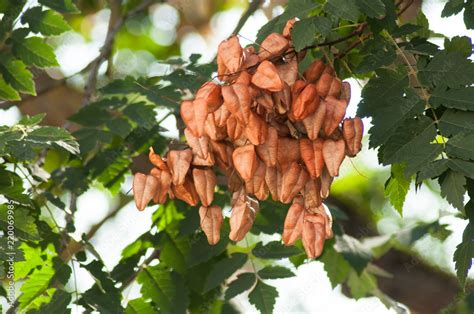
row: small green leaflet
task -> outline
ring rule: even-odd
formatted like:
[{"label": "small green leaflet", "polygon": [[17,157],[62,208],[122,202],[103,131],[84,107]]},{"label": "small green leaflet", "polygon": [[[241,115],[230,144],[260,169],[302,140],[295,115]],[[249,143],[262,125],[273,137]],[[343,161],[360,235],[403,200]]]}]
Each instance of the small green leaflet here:
[{"label": "small green leaflet", "polygon": [[247,254],[239,253],[234,253],[231,257],[221,260],[214,264],[206,279],[204,286],[204,293],[219,286],[223,281],[229,277],[236,271],[244,265],[247,260]]},{"label": "small green leaflet", "polygon": [[337,17],[351,21],[355,22],[358,20],[360,13],[358,6],[356,4],[355,0],[328,0],[325,8],[327,12]]},{"label": "small green leaflet", "polygon": [[464,206],[464,195],[466,192],[465,184],[466,186],[466,178],[461,173],[454,171],[450,170],[444,175],[439,178],[441,189],[441,195],[452,205],[459,210],[463,210]]},{"label": "small green leaflet", "polygon": [[295,276],[295,274],[289,269],[285,267],[281,266],[267,266],[259,271],[258,270],[258,275],[263,279],[276,279],[287,278]]},{"label": "small green leaflet", "polygon": [[0,71],[5,81],[18,91],[21,92],[33,95],[37,95],[36,94],[35,88],[33,80],[33,74],[28,70],[23,62],[19,60],[15,60],[10,54],[2,54],[0,57]]},{"label": "small green leaflet", "polygon": [[466,177],[473,179],[474,179],[474,162],[470,162],[459,159],[449,159],[448,163],[448,167],[454,171],[460,172],[461,173]]},{"label": "small green leaflet", "polygon": [[462,10],[464,6],[464,0],[448,0],[448,2],[446,3],[441,16],[444,17],[449,17],[449,16],[457,14],[462,11]]},{"label": "small green leaflet", "polygon": [[53,267],[48,263],[44,263],[40,269],[37,269],[30,275],[28,280],[24,283],[20,289],[22,293],[19,298],[20,307],[20,311],[25,308],[38,297],[48,288],[49,284],[55,273]]},{"label": "small green leaflet", "polygon": [[391,203],[401,216],[403,215],[403,205],[407,194],[410,187],[410,180],[405,177],[404,172],[404,167],[400,164],[392,164],[391,169],[391,176],[385,188],[385,195],[389,197]]},{"label": "small green leaflet", "polygon": [[380,18],[384,16],[385,14],[385,4],[380,0],[356,0],[357,4],[357,5],[363,13],[365,13],[368,17],[375,18]]},{"label": "small green leaflet", "polygon": [[[184,273],[187,269],[188,259],[190,247],[189,239],[186,237],[175,238],[167,235],[163,237],[162,242],[164,242],[162,250],[160,256],[160,260],[167,265],[175,270],[180,273]],[[169,204],[174,204],[173,202],[169,202]],[[163,204],[160,208],[164,207]]]},{"label": "small green leaflet", "polygon": [[56,59],[53,48],[44,42],[44,39],[37,37],[31,37],[25,38],[25,34],[24,29],[19,29],[14,31],[12,37],[13,46],[12,47],[13,54],[24,62],[28,65],[33,65],[40,68],[50,67],[59,65]]},{"label": "small green leaflet", "polygon": [[62,13],[78,13],[80,12],[76,6],[73,2],[73,0],[38,0],[39,3],[44,5],[50,7],[50,8]]},{"label": "small green leaflet", "polygon": [[129,301],[125,310],[125,314],[155,314],[156,312],[151,305],[142,298],[138,298]]},{"label": "small green leaflet", "polygon": [[25,12],[22,17],[22,23],[28,23],[32,32],[40,33],[46,36],[56,35],[60,35],[62,33],[71,29],[64,19],[61,15],[51,10],[47,10],[43,11],[41,7],[33,7]]},{"label": "small green leaflet", "polygon": [[456,36],[450,39],[445,37],[444,44],[445,50],[449,52],[457,52],[461,53],[464,57],[468,58],[471,55],[472,51],[472,39],[466,36]]},{"label": "small green leaflet", "polygon": [[[474,257],[474,242],[473,238],[474,232],[474,211],[469,213],[469,209],[474,209],[472,207],[468,208],[469,205],[467,205],[466,210],[468,213],[469,222],[465,229],[463,233],[462,241],[457,247],[454,253],[453,259],[455,263],[455,267],[457,275],[460,281],[462,286],[464,287],[467,277],[470,268],[471,268]],[[473,205],[474,205],[472,199],[468,204]]]},{"label": "small green leaflet", "polygon": [[455,135],[462,132],[474,132],[474,112],[468,111],[460,111],[449,109],[444,112],[439,121],[439,126],[441,133],[445,136],[450,136]]},{"label": "small green leaflet", "polygon": [[278,241],[273,241],[266,244],[267,245],[262,245],[262,242],[259,242],[252,251],[253,255],[259,258],[266,259],[278,259],[290,257],[301,253],[301,249],[294,246],[289,247],[285,246]]},{"label": "small green leaflet", "polygon": [[254,273],[243,273],[238,275],[237,279],[236,279],[229,284],[228,288],[225,293],[225,300],[229,300],[238,295],[250,289],[254,284],[256,280],[256,277]]},{"label": "small green leaflet", "polygon": [[327,247],[325,248],[321,257],[321,261],[324,265],[324,270],[325,270],[333,288],[334,288],[339,284],[345,281],[350,271],[351,267],[342,254],[336,251],[333,246],[333,239],[331,242],[327,243]]},{"label": "small green leaflet", "polygon": [[440,159],[442,160],[438,160],[432,161],[423,166],[417,175],[417,179],[416,180],[417,184],[422,183],[423,180],[436,178],[446,171],[448,168],[448,160],[446,159]]},{"label": "small green leaflet", "polygon": [[357,271],[360,275],[368,264],[372,257],[370,250],[363,246],[363,244],[358,240],[348,235],[345,234],[341,236],[336,236],[336,242],[334,246],[335,250],[343,255],[345,260]]},{"label": "small green leaflet", "polygon": [[445,90],[444,88],[438,88],[433,91],[429,101],[436,108],[442,105],[447,108],[450,108],[468,111],[474,111],[474,87],[464,87],[466,88]]},{"label": "small green leaflet", "polygon": [[461,133],[455,136],[448,140],[446,144],[446,153],[451,156],[466,160],[474,160],[474,133],[466,134]]},{"label": "small green leaflet", "polygon": [[331,21],[327,18],[320,16],[316,16],[301,20],[296,22],[291,32],[294,46],[296,51],[299,51],[308,46],[312,45],[317,36],[320,35],[324,38],[331,32]]},{"label": "small green leaflet", "polygon": [[267,285],[262,281],[260,279],[255,287],[249,295],[249,302],[255,306],[262,314],[273,313],[274,305],[278,296],[278,292],[275,287]]},{"label": "small green leaflet", "polygon": [[365,271],[361,274],[357,274],[356,272],[352,271],[349,276],[347,283],[351,292],[351,295],[357,300],[361,298],[366,296],[377,288],[377,284],[375,276],[372,275]]},{"label": "small green leaflet", "polygon": [[0,75],[0,99],[4,100],[15,101],[19,100],[21,99],[19,93],[10,85],[6,82],[2,75]]},{"label": "small green leaflet", "polygon": [[[36,240],[40,239],[40,237],[35,220],[26,208],[15,205],[14,213],[14,217],[16,236],[21,239],[28,240]],[[7,230],[6,229],[10,220],[7,206],[8,205],[4,204],[0,206],[0,225],[2,228],[2,230]],[[0,189],[0,193],[4,194],[3,193]]]},{"label": "small green leaflet", "polygon": [[[69,311],[67,307],[68,307],[70,303],[72,298],[71,294],[63,290],[57,289],[54,293],[51,299],[48,303],[44,303],[38,311],[37,313],[70,313],[70,309]],[[35,310],[34,313],[36,313]]]}]

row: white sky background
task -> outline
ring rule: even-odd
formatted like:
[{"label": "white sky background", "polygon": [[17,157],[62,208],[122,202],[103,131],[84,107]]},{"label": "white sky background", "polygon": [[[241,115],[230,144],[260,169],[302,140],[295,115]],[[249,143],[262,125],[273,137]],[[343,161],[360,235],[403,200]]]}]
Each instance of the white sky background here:
[{"label": "white sky background", "polygon": [[[269,281],[270,284],[276,286],[280,296],[276,302],[275,313],[392,313],[377,298],[367,298],[357,301],[345,297],[341,292],[339,287],[333,290],[321,263],[316,261],[300,267],[295,278]],[[413,226],[416,221],[432,221],[438,218],[441,212],[450,212],[448,216],[441,218],[441,222],[450,224],[450,229],[454,232],[443,245],[431,239],[420,240],[415,246],[423,256],[438,262],[440,267],[453,271],[452,255],[456,246],[460,241],[466,223],[452,216],[456,211],[436,194],[424,187],[415,194],[413,186],[407,197],[404,208],[404,220],[393,211],[389,211],[387,218],[382,219],[378,226],[380,231],[384,233],[393,232],[403,228]],[[101,228],[92,241],[97,250],[104,259],[108,268],[112,269],[118,262],[123,248],[150,227],[153,207],[139,213],[132,202]],[[70,32],[61,38],[61,45],[57,51],[61,69],[65,75],[70,75],[80,70],[96,56],[106,34],[108,11],[104,10],[93,17],[95,25],[92,34],[92,42],[86,42],[81,35]],[[212,32],[205,37],[196,32],[189,33],[182,39],[181,52],[185,58],[194,52],[202,54],[205,62],[211,60],[214,56],[218,43],[231,33],[244,9],[235,8],[215,15],[211,21]],[[76,218],[77,238],[93,224],[101,220],[107,213],[114,201],[108,194],[98,190],[92,189],[79,198]],[[445,2],[432,0],[425,3],[423,9],[429,20],[431,29],[448,36],[465,35],[474,38],[474,32],[466,30],[460,15],[446,19],[441,18],[441,11]],[[175,28],[179,21],[179,16],[173,8],[166,5],[156,6],[152,16],[153,29],[152,37],[160,44],[171,44],[176,36]],[[168,69],[156,62],[149,64],[141,62],[144,58],[150,60],[149,53],[144,52],[137,56],[122,50],[115,58],[119,68],[122,60],[126,60],[127,69],[138,67],[142,75],[162,73]],[[367,149],[367,144],[364,149],[352,162],[361,173],[370,169],[380,169],[375,151]],[[258,30],[267,20],[263,11],[259,10],[250,18],[239,34],[253,41]],[[76,264],[75,268],[80,292],[87,289],[94,283],[91,277]],[[20,116],[18,109],[14,107],[0,114],[0,125],[11,125],[17,122]],[[354,117],[360,98],[360,89],[357,82],[350,80],[354,92],[347,114]],[[249,304],[245,295],[241,295],[237,300],[239,305],[246,313],[255,312],[255,308]],[[163,126],[171,131],[166,135],[177,136],[174,117],[165,121]],[[341,172],[341,176],[354,171],[354,166],[346,161]],[[139,288],[136,284],[128,291],[130,299],[137,297]],[[130,177],[124,185],[123,191],[129,190],[131,183]],[[282,264],[291,267],[289,262],[283,260]],[[243,45],[247,44],[245,39],[241,39]]]}]

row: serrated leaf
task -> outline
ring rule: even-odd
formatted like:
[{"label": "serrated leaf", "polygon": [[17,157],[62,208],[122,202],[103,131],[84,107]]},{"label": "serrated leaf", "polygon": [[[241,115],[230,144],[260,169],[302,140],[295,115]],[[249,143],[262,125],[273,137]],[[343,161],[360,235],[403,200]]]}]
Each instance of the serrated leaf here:
[{"label": "serrated leaf", "polygon": [[2,75],[0,75],[0,100],[16,101],[21,99],[19,93],[10,85],[6,82]]},{"label": "serrated leaf", "polygon": [[50,7],[50,8],[62,13],[78,13],[80,12],[76,6],[73,2],[73,0],[38,0],[39,3],[44,5]]},{"label": "serrated leaf", "polygon": [[464,12],[463,17],[464,23],[467,29],[474,29],[474,4],[471,0],[471,2],[468,1],[465,6],[464,8]]},{"label": "serrated leaf", "polygon": [[43,313],[62,313],[66,314],[72,312],[67,308],[71,302],[72,296],[71,294],[63,290],[57,289],[54,293],[51,299],[48,303],[43,304],[38,311],[33,311],[33,314],[36,313],[40,314]]},{"label": "serrated leaf", "polygon": [[189,239],[186,237],[175,238],[171,236],[163,237],[164,244],[162,250],[160,254],[160,258],[166,265],[180,273],[184,273],[187,268],[187,258],[189,253],[190,247]]},{"label": "serrated leaf", "polygon": [[366,271],[361,274],[357,274],[356,272],[351,272],[348,279],[347,284],[350,290],[352,296],[357,300],[368,295],[370,293],[377,289],[377,279]]},{"label": "serrated leaf", "polygon": [[296,22],[291,32],[292,37],[294,46],[296,51],[300,51],[304,48],[313,44],[317,36],[320,35],[324,38],[331,32],[331,21],[324,17],[320,16],[316,16],[301,20]]},{"label": "serrated leaf", "polygon": [[295,276],[295,274],[289,269],[285,267],[281,266],[266,266],[265,268],[261,269],[258,273],[259,277],[263,279],[276,279],[287,278]]},{"label": "serrated leaf", "polygon": [[335,288],[339,284],[344,282],[349,274],[351,267],[345,259],[342,254],[338,252],[331,246],[325,249],[321,257],[321,261],[324,265],[324,270],[325,270],[333,288]]},{"label": "serrated leaf", "polygon": [[464,6],[464,0],[448,0],[443,9],[441,16],[444,17],[449,17],[449,16],[457,14],[462,11],[462,10]]},{"label": "serrated leaf", "polygon": [[0,55],[0,71],[5,81],[18,91],[21,92],[33,95],[37,95],[36,94],[35,88],[33,80],[33,74],[27,69],[25,64],[19,60],[15,60],[11,55],[5,54]]},{"label": "serrated leaf", "polygon": [[264,259],[276,259],[287,258],[302,253],[301,249],[295,246],[285,246],[278,241],[272,241],[263,246],[261,241],[253,248],[252,253],[256,257]]},{"label": "serrated leaf", "polygon": [[461,53],[464,57],[468,58],[472,53],[472,39],[466,36],[456,36],[449,39],[450,38],[445,38],[444,42],[444,46],[447,52],[456,52]]},{"label": "serrated leaf", "polygon": [[464,195],[466,192],[465,184],[466,186],[466,178],[460,173],[455,171],[449,170],[446,174],[440,177],[441,195],[454,207],[462,211],[464,207]]},{"label": "serrated leaf", "polygon": [[238,275],[237,279],[236,279],[229,284],[228,288],[225,293],[225,300],[229,300],[245,291],[249,290],[254,284],[256,280],[256,277],[254,273],[243,273]]},{"label": "serrated leaf", "polygon": [[462,133],[453,137],[447,141],[446,146],[446,153],[450,155],[461,159],[468,160],[474,160],[474,133],[468,134],[462,134]]},{"label": "serrated leaf", "polygon": [[342,19],[344,19],[355,22],[358,20],[360,13],[359,9],[355,1],[356,0],[328,0],[325,7],[326,11],[331,14]]},{"label": "serrated leaf", "polygon": [[50,282],[54,275],[54,270],[49,263],[44,263],[40,269],[36,269],[29,277],[25,282],[20,289],[21,293],[22,293],[19,298],[20,310],[24,309],[27,307],[48,288]]},{"label": "serrated leaf", "polygon": [[261,313],[273,313],[274,305],[278,296],[278,292],[276,288],[272,286],[270,286],[259,280],[255,287],[249,295],[249,302],[255,306]]},{"label": "serrated leaf", "polygon": [[14,208],[11,210],[9,210],[7,203],[0,205],[0,226],[2,226],[2,230],[7,230],[7,226],[11,220],[15,223],[15,228],[16,236],[23,239],[28,240],[39,240],[40,238],[35,219],[32,216],[27,209],[16,204],[10,206]]},{"label": "serrated leaf", "polygon": [[367,15],[368,17],[375,18],[379,18],[384,16],[385,14],[385,4],[380,0],[356,0],[357,4],[361,11]]},{"label": "serrated leaf", "polygon": [[466,160],[454,159],[449,159],[448,163],[448,167],[454,171],[460,172],[461,173],[466,177],[473,179],[474,179],[474,162],[464,161]]},{"label": "serrated leaf", "polygon": [[455,263],[455,267],[457,276],[463,287],[466,282],[467,276],[470,268],[471,268],[474,257],[474,241],[470,240],[464,241],[457,245],[456,249],[453,256],[453,260]]},{"label": "serrated leaf", "polygon": [[64,19],[61,15],[51,10],[47,10],[43,11],[41,7],[37,6],[29,9],[23,14],[22,19],[22,23],[28,23],[32,32],[40,33],[46,36],[56,35],[60,35],[62,33],[71,29]]},{"label": "serrated leaf", "polygon": [[370,250],[363,246],[363,244],[358,240],[348,235],[344,235],[340,236],[335,236],[336,242],[334,246],[335,250],[343,255],[346,261],[360,274],[365,268],[368,264],[372,257]]},{"label": "serrated leaf", "polygon": [[138,299],[130,300],[127,304],[127,306],[125,310],[125,314],[155,314],[156,312],[153,308],[150,303],[146,302],[143,298],[136,298]]},{"label": "serrated leaf", "polygon": [[147,105],[143,102],[131,104],[124,109],[123,113],[129,118],[140,126],[145,127],[143,128],[149,129],[153,127],[156,122],[156,114],[154,110],[153,106]]},{"label": "serrated leaf", "polygon": [[464,132],[468,133],[470,132],[474,132],[474,112],[466,111],[460,111],[448,109],[444,113],[441,117],[439,123],[439,127],[443,135],[447,137],[448,136],[456,135],[456,134]]},{"label": "serrated leaf", "polygon": [[243,266],[247,260],[247,254],[239,253],[234,253],[231,257],[221,260],[214,264],[211,270],[207,276],[204,286],[204,292],[206,292],[217,287],[226,279]]},{"label": "serrated leaf", "polygon": [[448,169],[448,160],[446,159],[441,159],[443,160],[438,160],[432,161],[423,166],[419,172],[416,181],[418,184],[427,179],[433,179],[439,176],[443,173]]},{"label": "serrated leaf", "polygon": [[403,206],[405,199],[410,187],[410,180],[405,177],[404,172],[404,167],[400,164],[392,164],[391,169],[391,177],[388,182],[385,188],[385,195],[389,197],[390,202],[394,208],[398,211],[401,216],[403,215]]},{"label": "serrated leaf", "polygon": [[27,38],[23,37],[23,33],[17,31],[23,31],[23,28],[14,32],[11,38],[13,43],[12,47],[12,51],[14,55],[28,65],[33,65],[37,67],[42,68],[57,66],[59,65],[56,59],[53,48],[44,42],[44,39],[37,37],[29,37]]},{"label": "serrated leaf", "polygon": [[437,108],[441,105],[447,108],[457,109],[467,111],[474,111],[474,87],[466,87],[459,89],[452,89],[446,90],[439,88],[435,89],[432,93],[430,99],[430,103]]}]

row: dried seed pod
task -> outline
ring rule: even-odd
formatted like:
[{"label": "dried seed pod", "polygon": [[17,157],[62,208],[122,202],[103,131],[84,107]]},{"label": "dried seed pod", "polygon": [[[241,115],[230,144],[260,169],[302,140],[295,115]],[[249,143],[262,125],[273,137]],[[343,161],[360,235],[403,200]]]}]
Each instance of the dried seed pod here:
[{"label": "dried seed pod", "polygon": [[150,147],[149,150],[149,159],[152,164],[156,167],[160,169],[168,169],[168,165],[166,163],[161,157],[160,155],[155,153],[153,147]]},{"label": "dried seed pod", "polygon": [[214,166],[215,162],[215,159],[213,153],[210,152],[206,158],[202,158],[196,154],[193,155],[192,165],[195,166],[211,167]]},{"label": "dried seed pod", "polygon": [[199,197],[195,188],[195,186],[191,176],[188,175],[182,185],[173,185],[171,186],[174,196],[192,206],[193,206],[197,205],[199,201]]},{"label": "dried seed pod", "polygon": [[305,70],[303,75],[308,82],[313,83],[317,82],[318,80],[321,76],[323,72],[326,67],[323,61],[321,60],[316,60]]},{"label": "dried seed pod", "polygon": [[312,140],[316,140],[321,129],[324,123],[327,109],[327,104],[323,99],[319,105],[314,113],[310,115],[304,119],[302,121],[307,133],[308,138]]},{"label": "dried seed pod", "polygon": [[287,171],[283,173],[282,184],[280,196],[280,201],[283,203],[290,203],[293,198],[304,188],[309,177],[307,173],[301,166],[294,162],[293,162]]},{"label": "dried seed pod", "polygon": [[196,191],[201,201],[202,205],[207,207],[212,203],[214,196],[214,192],[216,184],[216,177],[212,169],[204,169],[194,168],[192,172]]},{"label": "dried seed pod", "polygon": [[208,158],[210,149],[210,140],[208,136],[204,135],[200,137],[196,137],[187,127],[184,131],[185,136],[187,143],[191,148],[194,154],[203,159],[204,159]]},{"label": "dried seed pod", "polygon": [[322,199],[326,199],[329,195],[331,185],[334,178],[335,177],[330,176],[326,167],[324,167],[321,176],[320,181],[321,179],[321,195]]},{"label": "dried seed pod", "polygon": [[348,104],[346,100],[340,100],[335,98],[329,95],[325,100],[327,108],[326,111],[326,115],[325,120],[323,124],[323,128],[324,132],[327,136],[331,135],[337,128],[343,119],[345,115],[347,108]]},{"label": "dried seed pod", "polygon": [[227,106],[223,105],[217,110],[213,113],[213,116],[215,121],[215,125],[218,127],[225,127],[226,125],[227,119],[230,117],[231,113],[228,109]]},{"label": "dried seed pod", "polygon": [[209,244],[214,245],[218,243],[220,239],[220,232],[221,226],[223,222],[223,217],[221,208],[216,205],[208,207],[202,206],[199,208],[200,224],[202,229],[206,235]]},{"label": "dried seed pod", "polygon": [[290,109],[292,101],[292,95],[291,88],[288,84],[284,83],[284,87],[282,91],[273,94],[272,98],[276,108],[277,113],[282,114],[284,114]]},{"label": "dried seed pod", "polygon": [[294,101],[308,84],[305,81],[301,80],[298,80],[292,85],[291,90],[292,98]]},{"label": "dried seed pod", "polygon": [[259,160],[257,169],[254,175],[250,181],[245,182],[245,185],[247,193],[255,195],[257,199],[262,200],[266,200],[268,197],[268,189],[265,183],[266,168],[265,163]]},{"label": "dried seed pod", "polygon": [[207,102],[203,99],[197,99],[193,101],[182,101],[180,108],[180,114],[184,122],[187,127],[195,136],[199,137],[204,134],[204,127],[205,123],[208,113],[208,109]]},{"label": "dried seed pod", "polygon": [[243,186],[244,183],[237,173],[238,172],[234,169],[236,168],[231,168],[224,174],[226,174],[227,182],[227,184],[229,191],[233,193],[234,192],[240,190]]},{"label": "dried seed pod", "polygon": [[325,215],[325,231],[326,239],[329,239],[333,237],[333,233],[332,228],[333,221],[331,213],[329,209],[325,204],[321,204],[320,207],[322,207],[324,211]]},{"label": "dried seed pod", "polygon": [[221,86],[216,84],[212,82],[206,82],[197,90],[196,95],[196,99],[201,99],[205,100],[207,104],[208,112],[211,113],[215,111],[220,108],[223,103],[223,98],[221,92]]},{"label": "dried seed pod", "polygon": [[274,201],[279,201],[280,196],[281,192],[282,180],[282,176],[281,174],[276,167],[267,167],[266,169],[265,178],[265,182]]},{"label": "dried seed pod", "polygon": [[237,146],[244,145],[247,140],[245,136],[245,129],[243,125],[238,121],[239,120],[232,115],[227,119],[226,126],[228,135],[232,142]]},{"label": "dried seed pod", "polygon": [[308,84],[301,92],[293,101],[289,115],[290,118],[294,120],[302,120],[315,112],[319,104],[320,100],[317,95],[315,86],[312,84]]},{"label": "dried seed pod", "polygon": [[218,71],[219,75],[224,74],[226,69],[230,72],[232,73],[236,72],[240,69],[242,61],[243,51],[242,47],[241,47],[237,36],[231,36],[231,37],[223,41],[219,44],[217,53],[218,57],[224,66],[225,68],[223,70],[218,61]]},{"label": "dried seed pod", "polygon": [[333,76],[327,73],[323,73],[316,83],[316,88],[318,95],[319,95],[324,98],[327,96],[331,87],[332,82],[334,78]]},{"label": "dried seed pod", "polygon": [[167,199],[167,195],[170,189],[171,183],[172,180],[170,171],[168,169],[164,170],[161,170],[157,168],[153,168],[150,172],[150,176],[151,175],[158,179],[159,184],[158,185],[157,189],[153,198],[153,201],[158,204],[163,204],[165,203]]},{"label": "dried seed pod", "polygon": [[267,59],[273,56],[281,55],[285,51],[289,48],[289,41],[285,37],[278,33],[272,33],[266,37],[262,42],[260,46],[259,52],[259,56],[261,60]]},{"label": "dried seed pod", "polygon": [[279,76],[284,82],[290,86],[294,84],[298,77],[298,63],[296,57],[294,57],[288,60],[285,60],[285,62],[276,66]]},{"label": "dried seed pod", "polygon": [[264,60],[258,67],[255,74],[252,77],[251,82],[258,87],[264,89],[268,90],[272,92],[277,92],[283,89],[283,82],[279,76],[276,67],[270,61]]},{"label": "dried seed pod", "polygon": [[250,47],[244,48],[243,53],[243,61],[242,68],[246,69],[250,68],[254,66],[260,62],[260,58],[259,57],[255,52],[255,50],[253,46],[248,46]]},{"label": "dried seed pod", "polygon": [[250,113],[248,125],[245,128],[245,134],[248,140],[254,145],[259,145],[265,143],[266,140],[268,127],[265,121],[258,115],[252,112]]},{"label": "dried seed pod", "polygon": [[363,125],[362,120],[358,117],[354,117],[356,118],[348,119],[344,120],[343,125],[343,134],[344,140],[346,144],[346,152],[348,156],[353,157],[359,152],[360,152],[362,144],[361,143],[363,135]]},{"label": "dried seed pod", "polygon": [[285,173],[291,163],[300,161],[300,152],[299,147],[298,140],[290,138],[284,137],[279,137],[278,140],[278,144],[277,157],[278,165],[283,173]]},{"label": "dried seed pod", "polygon": [[260,90],[258,94],[255,99],[256,103],[262,106],[268,111],[272,111],[274,106],[274,102],[271,94],[270,93],[263,90]]},{"label": "dried seed pod", "polygon": [[334,177],[339,175],[339,168],[343,161],[345,156],[345,144],[343,139],[335,141],[335,140],[328,139],[324,141],[322,150],[324,161],[328,170],[330,176]]},{"label": "dried seed pod", "polygon": [[328,92],[328,96],[332,96],[338,98],[340,97],[342,89],[342,81],[338,78],[334,78],[331,83],[330,88]]},{"label": "dried seed pod", "polygon": [[318,178],[322,173],[324,166],[324,160],[322,151],[323,147],[323,140],[319,139],[312,141],[303,138],[299,140],[299,145],[301,157],[309,173],[312,178]]},{"label": "dried seed pod", "polygon": [[321,190],[320,183],[319,179],[309,179],[306,184],[305,186],[304,193],[304,202],[305,208],[314,208],[319,206],[322,204],[322,200],[320,194],[321,194]]},{"label": "dried seed pod", "polygon": [[227,133],[226,126],[222,127],[218,127],[215,122],[214,114],[212,113],[210,114],[209,114],[206,120],[205,127],[205,134],[212,140],[218,141],[227,138]]},{"label": "dried seed pod", "polygon": [[229,239],[233,241],[241,241],[250,230],[252,226],[255,219],[256,214],[258,210],[258,203],[246,197],[246,200],[237,202],[233,205],[232,210],[231,216],[229,221],[230,225],[230,229]]},{"label": "dried seed pod", "polygon": [[167,155],[167,160],[172,176],[172,181],[174,185],[179,185],[183,184],[187,173],[190,167],[192,161],[193,155],[191,149],[187,149],[183,150],[170,150]]},{"label": "dried seed pod", "polygon": [[282,235],[282,240],[284,244],[288,246],[293,245],[301,237],[303,229],[304,215],[305,211],[304,208],[303,200],[301,196],[297,196],[294,200],[287,213],[284,223],[284,229]]},{"label": "dried seed pod", "polygon": [[296,22],[296,18],[294,18],[289,20],[288,19],[287,23],[286,23],[282,33],[284,37],[288,38],[289,40],[291,37],[291,31],[293,27]]},{"label": "dried seed pod", "polygon": [[249,91],[249,86],[245,84],[240,83],[236,83],[231,85],[222,87],[222,92],[224,99],[224,104],[227,108],[241,123],[246,124],[248,123],[250,113],[251,99]]},{"label": "dried seed pod", "polygon": [[141,211],[143,211],[147,205],[153,198],[158,188],[159,182],[157,178],[151,175],[147,175],[140,173],[136,173],[134,176],[133,186],[133,190],[136,207]]},{"label": "dried seed pod", "polygon": [[231,144],[225,142],[211,141],[211,147],[214,154],[216,163],[220,169],[224,172],[226,172],[231,168],[233,167],[232,156],[233,150],[233,146],[232,148]]},{"label": "dried seed pod", "polygon": [[269,126],[266,140],[263,144],[256,146],[256,151],[259,158],[264,162],[267,167],[275,167],[277,163],[278,153],[278,133],[276,129]]},{"label": "dried seed pod", "polygon": [[340,97],[340,99],[346,100],[347,102],[348,103],[349,103],[351,96],[351,87],[349,83],[347,82],[342,82],[342,89]]},{"label": "dried seed pod", "polygon": [[257,155],[256,154],[254,145],[244,145],[246,146],[239,147],[235,149],[232,155],[233,163],[237,171],[240,175],[242,179],[246,182],[251,180],[257,169],[258,165]]},{"label": "dried seed pod", "polygon": [[308,258],[312,259],[320,256],[322,252],[324,246],[325,238],[325,221],[323,215],[312,214],[306,213],[304,219],[302,236],[302,240],[305,251]]}]

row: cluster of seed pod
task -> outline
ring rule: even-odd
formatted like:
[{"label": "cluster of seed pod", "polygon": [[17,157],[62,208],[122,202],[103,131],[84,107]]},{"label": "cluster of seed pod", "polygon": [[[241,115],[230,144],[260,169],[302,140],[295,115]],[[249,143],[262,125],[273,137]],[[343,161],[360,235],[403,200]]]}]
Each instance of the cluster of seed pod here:
[{"label": "cluster of seed pod", "polygon": [[333,69],[320,60],[314,61],[301,76],[298,71],[298,63],[301,57],[292,46],[290,32],[295,20],[290,20],[282,33],[272,33],[262,42],[258,52],[252,47],[242,48],[236,35],[219,44],[217,59],[219,81],[205,83],[197,92],[194,99],[183,101],[180,108],[180,114],[186,126],[184,132],[188,148],[181,150],[170,150],[163,159],[151,150],[150,161],[156,166],[148,175],[136,174],[134,180],[134,190],[137,207],[142,211],[151,199],[156,203],[164,203],[168,195],[182,200],[193,206],[201,202],[199,212],[202,227],[211,245],[219,241],[223,217],[221,207],[212,204],[216,182],[216,170],[223,174],[232,193],[230,225],[230,240],[241,241],[251,228],[258,210],[258,200],[272,199],[287,204],[291,204],[284,223],[282,239],[286,245],[292,245],[301,238],[308,257],[315,258],[321,254],[325,240],[332,237],[332,218],[322,201],[328,197],[333,178],[338,176],[340,167],[346,155],[352,157],[360,151],[364,125],[359,117],[344,119],[350,96],[350,85],[337,78]]}]

